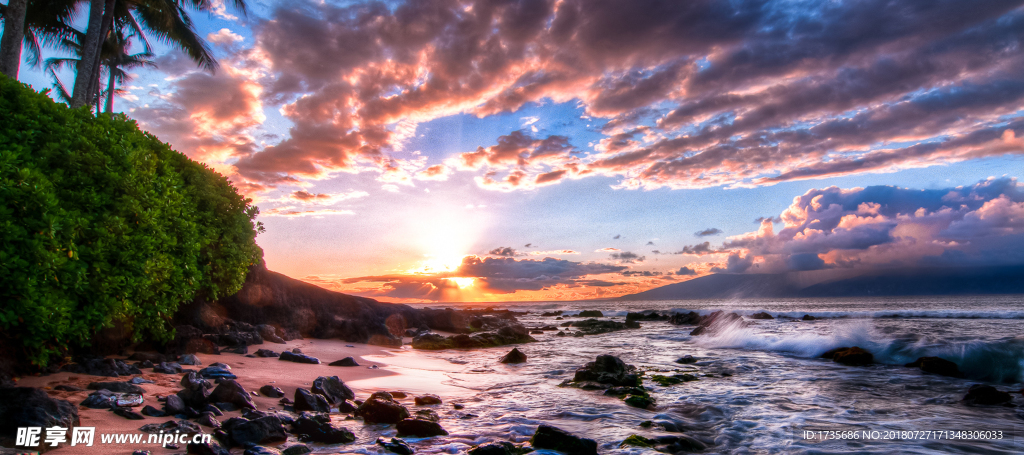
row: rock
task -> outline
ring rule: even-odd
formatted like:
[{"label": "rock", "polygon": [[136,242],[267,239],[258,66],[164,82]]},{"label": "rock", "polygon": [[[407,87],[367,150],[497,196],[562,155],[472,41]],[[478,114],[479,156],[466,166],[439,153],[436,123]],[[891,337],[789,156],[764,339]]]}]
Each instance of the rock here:
[{"label": "rock", "polygon": [[273,448],[261,446],[256,445],[246,448],[242,455],[281,455],[281,452],[278,450]]},{"label": "rock", "polygon": [[313,381],[311,392],[325,396],[329,404],[337,404],[342,402],[347,399],[351,400],[355,398],[354,392],[348,387],[336,376],[322,376]]},{"label": "rock", "polygon": [[914,361],[905,365],[907,367],[918,367],[924,372],[959,378],[966,377],[959,369],[956,363],[950,361],[939,357],[921,357]]},{"label": "rock", "polygon": [[99,390],[103,389],[118,393],[145,394],[145,389],[129,382],[93,382],[88,384],[87,388],[91,390]]},{"label": "rock", "polygon": [[280,420],[275,414],[252,420],[248,420],[243,418],[230,418],[221,425],[229,435],[232,441],[236,444],[244,447],[251,444],[261,444],[271,442],[285,441],[288,437]]},{"label": "rock", "polygon": [[282,449],[282,455],[302,455],[307,454],[312,452],[310,448],[304,444],[295,444]]},{"label": "rock", "polygon": [[593,335],[640,327],[639,323],[634,322],[627,324],[615,321],[591,319],[569,323],[571,327],[576,327],[578,336],[589,335]]},{"label": "rock", "polygon": [[422,409],[416,410],[413,414],[413,418],[435,422],[440,422],[440,416],[434,411],[430,409]]},{"label": "rock", "polygon": [[576,370],[573,381],[578,382],[590,381],[605,384],[621,386],[639,386],[641,381],[639,375],[629,372],[635,368],[628,366],[615,356],[607,355],[601,355],[593,362],[589,362],[582,367]]},{"label": "rock", "polygon": [[697,362],[697,359],[691,355],[684,355],[684,356],[676,360],[676,363],[683,364],[691,364]]},{"label": "rock", "polygon": [[199,366],[203,364],[198,357],[193,354],[184,354],[179,357],[178,362],[179,364],[184,365]]},{"label": "rock", "polygon": [[527,362],[527,358],[525,354],[518,350],[518,348],[514,348],[502,357],[500,358],[499,362],[506,364],[515,364]]},{"label": "rock", "polygon": [[565,453],[567,455],[597,455],[597,444],[595,440],[581,438],[571,434],[563,430],[547,425],[540,425],[530,441],[533,447],[537,448],[554,450]]},{"label": "rock", "polygon": [[238,345],[236,346],[226,347],[222,349],[222,352],[239,354],[242,355],[248,354],[248,345]]},{"label": "rock", "polygon": [[975,384],[970,387],[963,399],[967,404],[980,405],[997,405],[1009,403],[1012,399],[1011,395],[1007,392],[1001,391],[992,386],[980,384]]},{"label": "rock", "polygon": [[623,442],[619,444],[619,448],[634,447],[653,448],[657,441],[634,434],[626,438]]},{"label": "rock", "polygon": [[70,392],[74,392],[82,391],[87,390],[76,386],[66,384],[62,384],[54,387],[55,390],[65,391]]},{"label": "rock", "polygon": [[79,405],[95,409],[106,409],[115,406],[117,397],[115,393],[109,391],[104,389],[92,393],[84,400]]},{"label": "rock", "polygon": [[397,423],[396,428],[399,436],[427,437],[447,435],[450,434],[441,427],[439,423],[427,420],[419,419],[409,419],[407,418]]},{"label": "rock", "polygon": [[[51,398],[44,390],[27,387],[9,387],[0,389],[0,444],[7,447],[13,447],[16,441],[17,429],[21,427],[36,427],[47,428],[55,426],[66,428],[80,425],[78,408],[67,400]],[[45,436],[45,429],[40,440]]]},{"label": "rock", "polygon": [[392,398],[397,399],[404,399],[408,397],[408,396],[405,392],[399,391],[388,391],[389,394],[391,394]]},{"label": "rock", "polygon": [[231,455],[229,451],[215,441],[211,440],[210,442],[200,443],[189,443],[186,447],[186,453],[192,455]]},{"label": "rock", "polygon": [[196,423],[208,427],[215,429],[219,428],[223,425],[215,418],[213,412],[203,412],[200,417],[196,419]]},{"label": "rock", "polygon": [[647,391],[641,387],[627,386],[615,386],[617,387],[612,387],[605,390],[604,395],[613,396],[640,395],[646,395]]},{"label": "rock", "polygon": [[262,324],[257,326],[256,325],[256,329],[264,340],[280,344],[284,344],[285,340],[280,337],[277,333],[276,328],[268,324]]},{"label": "rock", "polygon": [[362,417],[368,423],[384,423],[393,424],[409,417],[409,413],[407,409],[399,403],[395,402],[392,396],[386,392],[375,392],[353,412],[355,416]]},{"label": "rock", "polygon": [[338,411],[341,413],[350,413],[355,412],[356,408],[353,404],[348,401],[344,401],[338,404]]},{"label": "rock", "polygon": [[457,410],[465,409],[464,408],[465,406],[461,404],[455,403],[457,404],[453,404],[453,408]]},{"label": "rock", "polygon": [[310,392],[309,390],[302,388],[297,388],[294,397],[294,406],[296,411],[310,411],[326,413],[330,411],[330,404],[326,398],[322,395]]},{"label": "rock", "polygon": [[161,362],[153,367],[153,373],[170,374],[177,374],[182,373],[182,369],[181,365],[175,362]]},{"label": "rock", "polygon": [[195,423],[184,420],[172,421],[174,420],[159,424],[156,423],[144,425],[138,429],[145,433],[172,433],[193,434],[202,433],[201,428]]},{"label": "rock", "polygon": [[215,416],[223,416],[223,413],[221,409],[220,409],[216,406],[212,404],[208,404],[200,410],[203,412],[208,412]]},{"label": "rock", "polygon": [[237,379],[237,376],[231,373],[229,370],[219,366],[215,366],[211,365],[211,366],[202,369],[198,372],[203,378],[210,379]]},{"label": "rock", "polygon": [[152,455],[152,452],[148,450],[143,450],[139,449],[141,450],[136,450],[132,452],[132,455]]},{"label": "rock", "polygon": [[801,319],[801,320],[808,321],[812,321],[816,319],[815,317],[807,314],[805,314]]},{"label": "rock", "polygon": [[559,310],[557,311],[547,312],[543,312],[540,316],[547,317],[558,316],[562,315],[563,311]]},{"label": "rock", "polygon": [[442,400],[439,396],[431,394],[424,395],[415,397],[414,401],[416,405],[420,406],[427,405],[433,405],[442,404]]},{"label": "rock", "polygon": [[831,359],[835,362],[840,363],[845,365],[856,366],[868,365],[874,363],[873,354],[855,346],[853,347],[846,347],[836,348],[825,352],[821,357]]},{"label": "rock", "polygon": [[299,363],[316,364],[320,364],[320,360],[316,358],[312,357],[299,353],[285,351],[280,354],[279,360],[286,361],[290,361]]},{"label": "rock", "polygon": [[281,356],[277,352],[267,349],[258,349],[255,353],[255,357],[270,358],[275,358]]},{"label": "rock", "polygon": [[167,416],[165,412],[148,405],[141,410],[142,415],[153,417],[162,417]]},{"label": "rock", "polygon": [[332,423],[329,415],[321,413],[312,413],[304,412],[292,423],[292,432],[297,434],[304,435],[309,441],[327,444],[332,444],[347,443],[355,441],[355,437],[348,429]]},{"label": "rock", "polygon": [[584,310],[586,311],[582,311],[576,316],[581,317],[604,317],[603,313],[601,311],[597,310]]},{"label": "rock", "polygon": [[105,358],[82,358],[77,362],[63,366],[60,370],[73,373],[112,377],[127,376],[143,373],[138,368],[127,364],[120,360]]},{"label": "rock", "polygon": [[126,418],[130,420],[142,420],[146,418],[143,415],[125,408],[115,407],[113,410],[114,413],[122,417]]},{"label": "rock", "polygon": [[405,441],[397,438],[392,438],[390,442],[385,442],[383,438],[378,438],[376,443],[382,446],[387,450],[400,455],[412,455],[414,451]]},{"label": "rock", "polygon": [[751,320],[752,319],[761,320],[768,320],[775,319],[775,318],[766,312],[760,312],[750,315]]},{"label": "rock", "polygon": [[285,395],[284,394],[283,390],[277,387],[269,385],[263,385],[259,390],[260,394],[267,397],[274,398],[279,398]]},{"label": "rock", "polygon": [[667,444],[666,446],[657,448],[660,451],[668,453],[699,452],[705,450],[707,446],[695,439],[685,436],[664,436],[656,439],[655,441],[658,445]]},{"label": "rock", "polygon": [[141,377],[135,377],[128,381],[129,383],[137,385],[142,384],[152,384],[155,382]]},{"label": "rock", "polygon": [[330,363],[329,366],[352,367],[356,367],[360,365],[355,361],[353,357],[346,357],[346,358]]},{"label": "rock", "polygon": [[185,412],[186,405],[184,401],[180,396],[176,395],[169,395],[165,402],[164,409],[166,414],[170,415],[174,415],[181,414]]},{"label": "rock", "polygon": [[216,403],[223,402],[230,403],[240,408],[256,409],[247,391],[239,384],[235,380],[229,379],[219,384],[208,397],[209,401]]},{"label": "rock", "polygon": [[630,395],[624,399],[625,404],[632,407],[643,409],[648,409],[655,404],[655,400],[648,395]]},{"label": "rock", "polygon": [[515,455],[515,446],[511,443],[507,441],[499,441],[485,444],[482,444],[472,448],[468,451],[468,455]]}]

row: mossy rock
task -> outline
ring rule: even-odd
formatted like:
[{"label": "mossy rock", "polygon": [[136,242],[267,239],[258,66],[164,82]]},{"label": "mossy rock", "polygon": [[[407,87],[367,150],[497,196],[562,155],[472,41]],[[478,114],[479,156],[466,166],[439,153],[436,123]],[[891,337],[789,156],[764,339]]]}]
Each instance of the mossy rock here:
[{"label": "mossy rock", "polygon": [[679,384],[685,382],[695,381],[699,378],[692,374],[678,374],[673,376],[653,375],[651,376],[651,380],[661,386],[669,386]]},{"label": "mossy rock", "polygon": [[625,403],[630,406],[643,409],[647,409],[655,403],[655,399],[647,395],[630,395],[624,399]]},{"label": "mossy rock", "polygon": [[634,434],[626,438],[619,446],[621,448],[630,447],[628,446],[638,447],[651,448],[655,445],[656,441]]}]

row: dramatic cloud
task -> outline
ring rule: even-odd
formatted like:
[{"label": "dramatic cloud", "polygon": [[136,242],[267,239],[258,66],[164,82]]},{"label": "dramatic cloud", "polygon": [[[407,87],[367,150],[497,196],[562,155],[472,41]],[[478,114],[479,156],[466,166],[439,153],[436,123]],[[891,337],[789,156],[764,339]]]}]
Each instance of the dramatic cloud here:
[{"label": "dramatic cloud", "polygon": [[[300,1],[281,3],[254,26],[254,47],[237,53],[266,72],[190,77],[177,82],[164,113],[151,113],[149,119],[191,119],[190,127],[213,124],[216,130],[174,143],[180,148],[202,154],[233,154],[238,175],[255,185],[276,185],[300,180],[321,179],[338,172],[380,171],[382,178],[444,180],[453,172],[473,172],[480,187],[505,191],[534,188],[593,175],[615,176],[618,188],[749,186],[867,172],[886,172],[1024,152],[1022,115],[1024,14],[1019,0],[939,1],[855,0],[794,5],[785,1],[549,1],[430,0],[347,3]],[[519,128],[440,161],[398,157],[419,123],[464,112],[484,117],[546,102],[576,102],[604,138],[586,145],[562,134],[537,135],[542,118],[522,117]],[[262,147],[238,135],[252,124],[260,105],[273,106],[291,123],[285,139]],[[236,35],[222,30],[210,38],[227,47],[238,45]],[[230,152],[212,151],[212,140]]]},{"label": "dramatic cloud", "polygon": [[697,271],[691,268],[683,266],[675,272],[676,275],[683,276],[690,276],[697,275]]},{"label": "dramatic cloud", "polygon": [[498,247],[488,252],[489,255],[508,257],[514,257],[520,254],[514,249],[510,247]]},{"label": "dramatic cloud", "polygon": [[618,261],[622,263],[636,263],[643,262],[646,258],[637,254],[627,251],[612,253],[610,256],[611,259]]},{"label": "dramatic cloud", "polygon": [[697,237],[702,237],[711,236],[723,233],[722,229],[714,228],[709,228],[696,232],[694,235]]},{"label": "dramatic cloud", "polygon": [[798,271],[831,268],[1007,265],[1024,263],[1024,187],[1011,177],[983,181],[971,186],[942,189],[919,190],[887,186],[847,189],[835,187],[811,190],[799,197],[777,218],[784,226],[777,234],[771,218],[762,219],[760,230],[729,238],[718,250],[707,243],[684,248],[684,254],[729,254],[725,266],[714,270],[735,273],[750,270],[752,265],[759,264],[758,271]]}]

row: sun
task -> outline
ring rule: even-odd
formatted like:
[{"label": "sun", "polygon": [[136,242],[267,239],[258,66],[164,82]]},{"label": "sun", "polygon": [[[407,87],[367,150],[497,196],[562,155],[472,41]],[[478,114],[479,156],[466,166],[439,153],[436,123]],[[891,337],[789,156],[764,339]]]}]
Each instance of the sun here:
[{"label": "sun", "polygon": [[471,277],[450,277],[445,279],[454,283],[461,289],[469,288],[473,286],[475,282],[475,278]]}]

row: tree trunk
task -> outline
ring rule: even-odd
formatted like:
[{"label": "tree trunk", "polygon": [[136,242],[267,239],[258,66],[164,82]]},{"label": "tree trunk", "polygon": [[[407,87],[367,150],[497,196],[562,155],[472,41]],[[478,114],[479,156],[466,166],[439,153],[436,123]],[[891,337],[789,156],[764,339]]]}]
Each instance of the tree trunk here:
[{"label": "tree trunk", "polygon": [[107,89],[107,96],[105,106],[105,110],[108,114],[112,114],[113,99],[114,95],[115,83],[115,75],[113,69],[114,68],[110,68]]},{"label": "tree trunk", "polygon": [[107,41],[109,33],[113,27],[113,12],[116,0],[105,0],[104,14],[102,18],[101,34],[101,38],[94,68],[93,83],[91,93],[96,94],[88,100],[88,104],[96,104],[98,113],[100,110],[100,102],[99,98],[100,86],[100,74],[102,67],[102,50],[103,44]]},{"label": "tree trunk", "polygon": [[77,66],[77,71],[71,103],[71,108],[78,108],[86,105],[91,95],[93,77],[97,63],[102,42],[102,25],[104,0],[90,0],[89,20],[84,41],[82,45],[82,54]]},{"label": "tree trunk", "polygon": [[24,37],[24,29],[28,0],[9,0],[6,12],[3,35],[0,41],[0,73],[17,80],[21,60],[22,44]]}]

